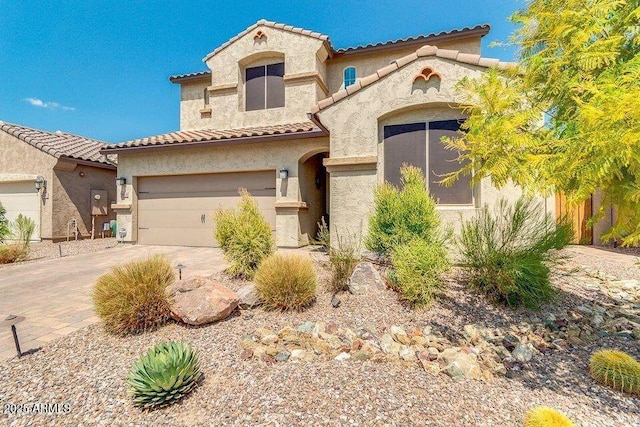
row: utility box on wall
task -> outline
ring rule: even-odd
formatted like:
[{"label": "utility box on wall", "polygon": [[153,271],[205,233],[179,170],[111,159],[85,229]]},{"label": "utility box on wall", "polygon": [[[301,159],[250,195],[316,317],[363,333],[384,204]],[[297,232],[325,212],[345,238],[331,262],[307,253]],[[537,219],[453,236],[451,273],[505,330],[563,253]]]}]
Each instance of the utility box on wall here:
[{"label": "utility box on wall", "polygon": [[91,216],[106,216],[108,213],[108,195],[106,190],[91,190]]}]

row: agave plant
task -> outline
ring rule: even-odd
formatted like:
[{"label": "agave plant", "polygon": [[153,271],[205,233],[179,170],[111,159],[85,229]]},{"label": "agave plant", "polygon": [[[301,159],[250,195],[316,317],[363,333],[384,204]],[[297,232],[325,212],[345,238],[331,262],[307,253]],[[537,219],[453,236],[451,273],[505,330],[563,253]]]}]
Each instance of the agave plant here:
[{"label": "agave plant", "polygon": [[129,392],[135,405],[145,408],[161,407],[173,403],[188,394],[196,386],[201,374],[197,353],[186,343],[169,341],[158,345],[151,349],[139,359],[128,375],[128,384],[131,388]]}]

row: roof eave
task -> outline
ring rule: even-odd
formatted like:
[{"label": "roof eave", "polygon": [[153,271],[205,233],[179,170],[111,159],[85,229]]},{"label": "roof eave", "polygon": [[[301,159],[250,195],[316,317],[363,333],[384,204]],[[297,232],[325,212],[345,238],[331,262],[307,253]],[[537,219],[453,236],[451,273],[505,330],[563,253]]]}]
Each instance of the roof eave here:
[{"label": "roof eave", "polygon": [[[93,161],[75,158],[70,156],[61,155],[56,157],[60,160],[71,162],[82,165],[100,168],[105,169],[116,170],[117,166],[113,164]],[[101,152],[102,154],[102,149]]]},{"label": "roof eave", "polygon": [[211,72],[205,72],[205,74],[198,75],[192,76],[170,76],[169,79],[170,82],[176,84],[181,84],[190,82],[205,81],[209,81],[211,78]]},{"label": "roof eave", "polygon": [[439,43],[449,41],[474,37],[483,37],[491,31],[491,27],[488,24],[484,25],[480,25],[470,29],[423,37],[405,41],[396,41],[370,46],[365,46],[333,51],[333,58],[342,58],[340,57],[377,53],[375,52],[393,50],[416,47],[420,47],[435,42]]},{"label": "roof eave", "polygon": [[192,148],[197,148],[215,145],[230,145],[278,141],[313,138],[327,136],[328,132],[320,128],[309,131],[284,133],[266,135],[242,137],[238,138],[215,139],[202,141],[182,142],[125,147],[111,148],[105,148],[101,150],[101,154],[121,154],[142,151],[151,151],[171,149]]}]

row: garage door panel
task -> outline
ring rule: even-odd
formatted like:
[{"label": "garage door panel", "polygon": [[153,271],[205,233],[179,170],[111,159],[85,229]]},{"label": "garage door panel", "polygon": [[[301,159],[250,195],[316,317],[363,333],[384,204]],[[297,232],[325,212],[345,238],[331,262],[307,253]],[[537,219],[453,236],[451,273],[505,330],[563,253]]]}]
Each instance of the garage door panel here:
[{"label": "garage door panel", "polygon": [[37,224],[32,238],[36,240],[40,239],[40,199],[39,194],[35,189],[33,181],[23,182],[0,183],[0,202],[6,210],[6,220],[13,221],[21,214],[31,219]]},{"label": "garage door panel", "polygon": [[237,188],[247,188],[257,202],[260,210],[275,231],[275,171],[252,172],[158,177],[138,177],[138,242],[142,244],[198,246],[218,246],[213,236],[215,212],[221,209],[235,208],[240,200]]},{"label": "garage door panel", "polygon": [[[181,211],[186,209],[191,210],[215,210],[224,209],[237,206],[239,198],[237,195],[232,197],[217,197],[213,196],[206,198],[199,198],[187,197],[181,198],[177,197],[139,198],[139,205],[144,206],[144,210],[150,210],[167,211],[174,210]],[[260,209],[272,209],[276,198],[272,196],[267,197],[263,196],[253,196],[257,202]]]}]

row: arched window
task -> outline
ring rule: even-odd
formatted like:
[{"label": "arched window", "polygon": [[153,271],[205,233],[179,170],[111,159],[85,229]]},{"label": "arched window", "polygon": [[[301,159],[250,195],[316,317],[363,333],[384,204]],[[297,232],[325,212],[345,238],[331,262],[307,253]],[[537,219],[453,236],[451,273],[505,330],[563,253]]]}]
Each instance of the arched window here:
[{"label": "arched window", "polygon": [[344,88],[346,88],[351,85],[353,85],[356,81],[356,68],[354,67],[349,67],[344,70]]}]

